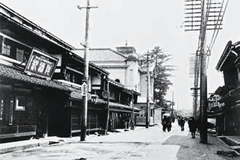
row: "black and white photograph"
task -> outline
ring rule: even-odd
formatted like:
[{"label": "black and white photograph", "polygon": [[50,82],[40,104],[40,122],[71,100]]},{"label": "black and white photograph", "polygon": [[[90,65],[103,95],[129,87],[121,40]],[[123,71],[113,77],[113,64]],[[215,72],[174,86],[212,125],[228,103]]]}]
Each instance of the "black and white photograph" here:
[{"label": "black and white photograph", "polygon": [[0,0],[0,159],[9,160],[144,160],[240,160],[240,37],[239,0]]}]

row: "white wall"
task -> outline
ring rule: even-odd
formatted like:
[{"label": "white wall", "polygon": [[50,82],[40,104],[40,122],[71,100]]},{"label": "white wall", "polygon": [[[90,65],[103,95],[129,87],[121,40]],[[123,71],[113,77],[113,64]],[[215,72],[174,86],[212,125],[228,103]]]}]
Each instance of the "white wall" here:
[{"label": "white wall", "polygon": [[138,63],[134,61],[128,61],[127,64],[129,66],[126,71],[126,87],[127,87],[134,90],[139,92],[140,90],[139,83],[140,85],[140,73],[138,67],[139,69]]},{"label": "white wall", "polygon": [[110,73],[109,76],[110,79],[114,80],[119,79],[121,84],[125,85],[126,83],[126,79],[125,81],[126,74],[125,69],[110,68],[103,68],[106,70]]}]

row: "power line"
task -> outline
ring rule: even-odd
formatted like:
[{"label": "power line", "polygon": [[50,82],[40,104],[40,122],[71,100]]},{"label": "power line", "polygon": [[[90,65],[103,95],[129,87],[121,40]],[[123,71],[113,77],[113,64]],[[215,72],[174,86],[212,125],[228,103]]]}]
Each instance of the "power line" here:
[{"label": "power line", "polygon": [[[214,45],[215,41],[219,32],[219,29],[217,29],[215,30],[217,32],[215,36],[214,35],[212,37],[211,43],[210,43],[209,48],[210,48],[210,50],[212,49],[213,45]],[[222,15],[221,23],[223,21],[223,17],[224,17],[228,5],[229,0],[227,0],[226,4],[223,12],[223,15]],[[218,26],[216,25],[216,29]],[[224,0],[223,1],[224,2]],[[217,31],[216,30],[217,30]],[[213,37],[214,36],[214,37]]]},{"label": "power line", "polygon": [[[217,31],[217,26],[216,24],[215,29],[212,36],[209,46],[210,49],[212,44],[213,42],[215,36],[216,38],[217,33],[216,35]],[[217,20],[217,24],[219,21],[219,16],[221,15],[219,15]],[[221,7],[223,7],[224,0],[223,1]],[[220,22],[222,22],[222,19],[224,18],[222,18]],[[221,14],[220,12],[219,14]],[[222,8],[221,9],[222,11]]]},{"label": "power line", "polygon": [[[223,15],[225,14],[226,6],[223,13],[223,2],[211,0],[185,0],[186,4],[185,5],[185,11],[187,15],[184,27],[186,27],[188,31],[200,31],[195,59],[194,74],[194,84],[193,91],[194,89],[193,97],[194,95],[193,114],[196,118],[196,113],[198,94],[198,89],[200,89],[200,118],[201,122],[200,143],[207,143],[207,127],[206,129],[207,123],[207,75],[206,71],[207,67],[207,57],[212,45],[215,40],[218,33],[221,28],[223,19]],[[206,30],[215,30],[211,42],[211,46],[207,48],[207,52],[205,49],[206,45]],[[199,75],[200,77],[200,88],[198,88]]]},{"label": "power line", "polygon": [[[213,34],[212,37],[211,41],[208,48],[209,48],[209,51],[211,51],[215,42],[219,32],[219,28],[218,27],[217,29],[218,25],[215,26],[216,29],[215,29]],[[223,20],[223,18],[224,17],[228,4],[229,0],[227,0],[225,7],[223,12],[222,17],[220,21],[221,24]],[[209,62],[209,58],[208,57],[207,65],[208,67]],[[224,1],[225,0],[223,0],[222,6],[223,8]]]}]

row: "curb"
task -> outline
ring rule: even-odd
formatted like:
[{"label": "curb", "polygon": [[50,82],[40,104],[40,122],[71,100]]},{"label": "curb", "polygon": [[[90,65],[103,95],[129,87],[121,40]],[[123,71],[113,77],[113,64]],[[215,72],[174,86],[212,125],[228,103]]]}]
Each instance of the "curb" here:
[{"label": "curb", "polygon": [[10,146],[5,147],[0,145],[0,154],[3,154],[12,152],[16,151],[23,150],[27,149],[32,148],[43,146],[47,146],[55,144],[57,144],[60,142],[50,141],[46,141],[44,142],[34,142],[30,144],[21,144],[17,145],[13,143],[14,144],[10,144],[12,145]]}]

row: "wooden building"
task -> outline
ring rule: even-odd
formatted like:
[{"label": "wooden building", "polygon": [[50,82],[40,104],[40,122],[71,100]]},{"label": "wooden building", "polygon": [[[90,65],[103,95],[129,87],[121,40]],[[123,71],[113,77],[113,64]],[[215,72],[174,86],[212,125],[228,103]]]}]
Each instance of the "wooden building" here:
[{"label": "wooden building", "polygon": [[221,57],[220,58],[216,67],[217,70],[222,72],[223,73],[224,81],[224,86],[218,88],[215,93],[216,94],[220,96],[220,97],[219,101],[218,99],[219,105],[214,108],[213,109],[216,118],[217,131],[219,135],[240,135],[240,116],[239,118],[240,112],[240,67],[240,42],[232,43],[232,41],[229,41],[226,46]]},{"label": "wooden building", "polygon": [[49,114],[53,106],[59,106],[65,103],[66,95],[70,93],[69,89],[51,79],[57,65],[58,59],[50,55],[55,53],[68,51],[72,49],[72,47],[38,26],[4,5],[0,3],[0,103],[1,101],[0,110],[0,139],[27,136],[45,136],[48,134]]},{"label": "wooden building", "polygon": [[[42,137],[50,135],[59,136],[70,136],[81,133],[82,107],[82,82],[84,67],[84,59],[74,53],[75,48],[14,11],[6,6],[0,3],[0,139],[27,136],[35,136]],[[125,112],[131,113],[132,109],[130,106],[130,99],[137,99],[138,93],[129,90],[108,79],[108,72],[90,62],[89,68],[88,109],[88,117],[87,132],[102,130],[106,129],[109,113],[113,110],[120,113]],[[118,95],[118,99],[114,96],[111,95]],[[133,109],[136,113],[139,110]],[[108,92],[111,96],[106,96]]]}]

